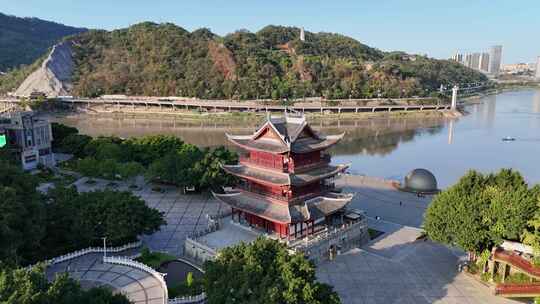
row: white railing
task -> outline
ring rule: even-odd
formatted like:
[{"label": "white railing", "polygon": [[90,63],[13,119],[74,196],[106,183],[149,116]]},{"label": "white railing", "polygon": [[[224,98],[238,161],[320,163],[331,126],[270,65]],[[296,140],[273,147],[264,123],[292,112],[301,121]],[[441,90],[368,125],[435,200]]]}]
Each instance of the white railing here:
[{"label": "white railing", "polygon": [[313,237],[307,237],[300,240],[291,246],[294,250],[302,250],[309,247],[314,244],[327,240],[333,237],[338,234],[341,234],[347,231],[349,231],[359,226],[367,226],[367,218],[363,218],[358,221],[339,228],[324,231],[318,234]]},{"label": "white railing", "polygon": [[[32,268],[41,263],[45,264],[45,266],[53,265],[79,257],[87,254],[96,253],[104,253],[104,247],[91,247],[84,249],[73,252],[57,257],[24,267],[28,270]],[[136,242],[131,243],[118,247],[107,247],[106,250],[107,253],[116,253],[121,252],[126,250],[140,247],[142,244],[141,240]]]},{"label": "white railing", "polygon": [[104,257],[103,262],[106,263],[122,265],[132,267],[146,272],[150,274],[157,279],[161,286],[163,290],[163,304],[168,304],[168,292],[167,285],[164,279],[164,274],[158,272],[152,268],[142,263],[138,262],[126,257],[116,257]]},{"label": "white railing", "polygon": [[169,299],[168,304],[192,304],[205,303],[206,299],[206,295],[204,291],[201,294],[194,296],[176,297],[178,298]]}]

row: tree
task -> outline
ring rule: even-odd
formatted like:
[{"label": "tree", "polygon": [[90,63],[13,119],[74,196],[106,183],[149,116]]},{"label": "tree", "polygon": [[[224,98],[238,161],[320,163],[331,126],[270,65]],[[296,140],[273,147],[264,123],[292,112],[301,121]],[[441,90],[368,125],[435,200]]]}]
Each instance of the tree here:
[{"label": "tree", "polygon": [[508,169],[504,169],[496,174],[490,174],[486,176],[474,171],[470,171],[453,186],[437,195],[426,211],[424,222],[424,228],[428,236],[433,240],[446,244],[460,247],[465,250],[478,254],[486,250],[490,250],[492,246],[500,244],[504,239],[513,240],[519,240],[523,231],[537,208],[538,186],[530,188],[519,173]]},{"label": "tree", "polygon": [[129,300],[123,294],[114,294],[110,289],[104,288],[92,288],[87,291],[83,290],[77,282],[69,278],[67,274],[58,275],[52,282],[48,282],[43,267],[34,267],[29,271],[25,269],[13,269],[6,267],[0,267],[0,303],[21,304],[70,304],[74,303],[87,304],[130,304]]},{"label": "tree", "polygon": [[123,142],[127,155],[127,159],[140,163],[144,166],[148,166],[153,162],[167,155],[175,152],[181,149],[184,145],[183,141],[176,137],[164,135],[157,135],[153,136],[147,136],[139,138],[130,138]]},{"label": "tree", "polygon": [[63,232],[59,235],[48,233],[44,242],[51,245],[56,251],[61,252],[97,245],[102,237],[106,236],[109,244],[116,246],[135,241],[140,234],[150,234],[156,231],[165,223],[162,213],[155,209],[146,206],[145,202],[130,192],[121,192],[108,190],[83,193],[78,193],[74,187],[58,187],[50,191],[47,209],[48,220],[47,231]]},{"label": "tree", "polygon": [[216,189],[223,186],[228,186],[234,183],[235,179],[232,175],[226,174],[221,167],[221,164],[233,164],[237,162],[238,158],[237,154],[228,150],[223,147],[219,147],[213,150],[204,150],[204,156],[200,161],[195,164],[195,170],[198,176],[198,184],[201,189],[205,189],[209,188]]},{"label": "tree", "polygon": [[52,144],[53,149],[57,149],[60,148],[63,141],[67,136],[79,133],[78,129],[73,127],[70,127],[60,123],[53,122],[52,124],[51,122],[52,135],[53,139]]},{"label": "tree", "polygon": [[299,254],[289,254],[285,246],[274,240],[259,238],[251,244],[242,244],[223,249],[214,261],[209,261],[205,263],[204,285],[209,304],[228,303],[254,303],[271,304],[276,303],[297,304],[336,304],[340,302],[338,295],[327,285],[316,281],[314,264]]},{"label": "tree", "polygon": [[36,190],[38,184],[36,178],[27,173],[23,172],[19,167],[8,162],[0,161],[0,197],[0,261],[10,262],[15,264],[27,261],[32,254],[34,249],[39,246],[41,238],[44,236],[45,232],[43,225],[44,215],[44,207]]},{"label": "tree", "polygon": [[135,182],[134,178],[136,178],[136,177],[144,172],[144,168],[140,163],[136,162],[129,162],[120,165],[119,172],[122,177],[123,178],[131,182],[132,186]]},{"label": "tree", "polygon": [[63,139],[60,145],[59,151],[75,155],[77,157],[82,157],[86,156],[84,150],[86,146],[92,139],[90,136],[77,134],[70,134]]}]

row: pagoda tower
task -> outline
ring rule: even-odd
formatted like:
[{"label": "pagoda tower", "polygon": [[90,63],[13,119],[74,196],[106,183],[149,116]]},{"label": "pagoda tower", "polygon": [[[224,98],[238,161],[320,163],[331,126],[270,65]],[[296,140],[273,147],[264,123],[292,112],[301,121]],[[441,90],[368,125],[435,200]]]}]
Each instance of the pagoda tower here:
[{"label": "pagoda tower", "polygon": [[227,134],[228,140],[243,150],[238,165],[221,165],[227,173],[237,176],[240,181],[237,187],[222,194],[214,193],[215,197],[232,207],[232,219],[289,240],[297,239],[313,234],[330,226],[340,224],[352,195],[337,193],[333,181],[334,177],[347,169],[349,165],[330,165],[330,155],[324,151],[337,143],[344,135],[323,136],[318,134],[308,125],[304,116],[285,113],[283,117],[267,117],[266,122],[252,135],[242,136]]}]

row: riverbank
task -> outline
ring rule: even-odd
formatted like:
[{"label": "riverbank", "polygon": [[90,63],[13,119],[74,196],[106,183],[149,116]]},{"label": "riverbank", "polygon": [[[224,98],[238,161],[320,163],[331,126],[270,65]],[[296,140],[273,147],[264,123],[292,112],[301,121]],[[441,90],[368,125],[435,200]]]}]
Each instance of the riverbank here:
[{"label": "riverbank", "polygon": [[497,88],[478,93],[474,93],[469,96],[459,98],[459,100],[463,106],[471,105],[480,103],[481,99],[489,96],[501,94],[507,92],[512,92],[533,89],[531,90],[540,89],[540,83],[532,83],[518,84],[513,83],[509,84],[500,84]]},{"label": "riverbank", "polygon": [[[44,112],[43,114],[56,116],[60,115],[64,116],[77,115],[87,115],[97,117],[116,117],[167,118],[180,119],[182,122],[198,124],[202,122],[235,123],[262,121],[266,117],[267,113],[263,112],[223,112],[177,111],[161,111],[157,110],[133,111],[126,110],[120,111],[112,111],[102,110],[94,108],[90,109],[82,108],[75,108],[71,110],[51,111]],[[405,117],[422,119],[427,117],[454,118],[462,116],[462,112],[451,110],[430,110],[386,111],[354,112],[322,112],[305,112],[306,118],[311,121],[323,121],[368,119],[385,118],[401,118]]]}]

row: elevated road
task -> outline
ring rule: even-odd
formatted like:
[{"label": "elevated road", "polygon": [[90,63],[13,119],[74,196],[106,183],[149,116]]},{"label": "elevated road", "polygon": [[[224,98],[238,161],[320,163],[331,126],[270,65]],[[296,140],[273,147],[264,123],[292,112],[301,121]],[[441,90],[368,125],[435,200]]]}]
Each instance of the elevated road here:
[{"label": "elevated road", "polygon": [[[442,104],[440,105],[388,105],[366,106],[342,105],[333,106],[305,103],[297,104],[292,106],[270,105],[266,105],[251,101],[242,102],[224,101],[194,100],[187,99],[179,101],[161,100],[157,98],[147,99],[143,98],[139,99],[132,98],[120,99],[106,99],[98,98],[94,99],[80,98],[57,98],[62,103],[73,107],[82,106],[90,107],[93,106],[101,106],[112,107],[111,112],[128,112],[135,109],[139,112],[150,111],[157,108],[161,111],[187,111],[194,110],[204,112],[282,112],[288,109],[304,113],[351,113],[374,112],[417,111],[437,110],[436,111],[450,110],[451,105]],[[0,98],[0,103],[7,104],[18,104],[19,100],[11,98]]]},{"label": "elevated road", "polygon": [[400,111],[449,110],[451,105],[390,105],[368,106],[341,106],[313,105],[306,104],[289,106],[265,105],[252,102],[207,101],[189,100],[178,101],[133,99],[92,99],[74,98],[72,99],[60,99],[63,103],[75,106],[96,106],[100,105],[107,106],[116,106],[119,111],[125,110],[125,108],[139,108],[143,107],[146,109],[158,108],[161,110],[168,110],[172,112],[183,110],[195,110],[209,112],[282,112],[287,109],[305,113],[349,113],[372,112],[389,112]]}]

